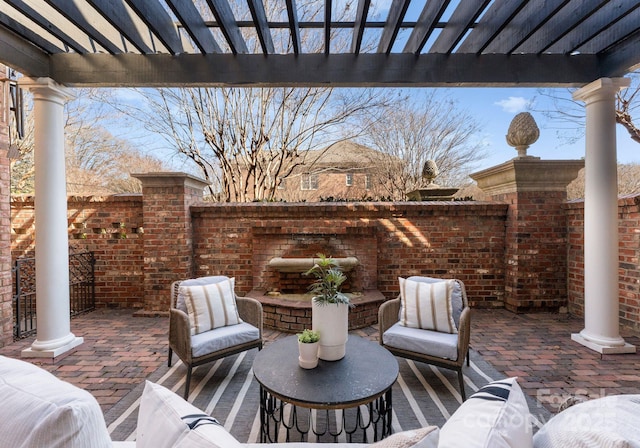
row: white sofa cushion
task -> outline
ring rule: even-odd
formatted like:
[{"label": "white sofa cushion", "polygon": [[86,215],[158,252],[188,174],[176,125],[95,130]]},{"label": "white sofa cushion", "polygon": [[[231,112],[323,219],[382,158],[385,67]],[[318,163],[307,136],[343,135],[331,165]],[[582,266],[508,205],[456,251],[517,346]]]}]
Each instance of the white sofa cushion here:
[{"label": "white sofa cushion", "polygon": [[180,293],[184,296],[191,328],[191,335],[198,334],[217,328],[230,325],[235,325],[241,322],[237,309],[234,290],[235,279],[231,278],[226,280],[204,285],[185,286],[181,284],[179,288]]},{"label": "white sofa cushion", "polygon": [[0,356],[0,433],[2,437],[0,445],[13,448],[32,448],[37,447],[60,448],[112,447],[111,442],[100,406],[90,393],[71,384],[60,380],[48,372],[28,362]]},{"label": "white sofa cushion", "polygon": [[524,395],[515,377],[489,383],[467,399],[441,428],[438,448],[532,448],[533,442],[529,409]]},{"label": "white sofa cushion", "polygon": [[213,422],[213,419],[194,406],[161,385],[146,381],[139,408],[136,448],[236,448],[243,446],[220,425]]},{"label": "white sofa cushion", "polygon": [[572,406],[553,417],[537,432],[533,439],[534,448],[587,448],[591,447],[608,448],[640,448],[640,427],[638,417],[640,413],[640,395],[619,395],[605,397],[585,402]]},{"label": "white sofa cushion", "polygon": [[226,348],[257,340],[261,337],[258,329],[249,323],[244,322],[236,325],[221,327],[199,334],[191,336],[192,354],[193,358],[213,353]]},{"label": "white sofa cushion", "polygon": [[458,335],[414,328],[407,327],[403,326],[398,322],[385,331],[383,335],[383,343],[388,346],[446,359],[456,360],[458,355],[457,350]]},{"label": "white sofa cushion", "polygon": [[452,299],[454,287],[458,285],[455,280],[426,281],[406,279],[399,277],[401,304],[400,323],[404,326],[449,333],[458,333],[457,324],[454,319]]}]

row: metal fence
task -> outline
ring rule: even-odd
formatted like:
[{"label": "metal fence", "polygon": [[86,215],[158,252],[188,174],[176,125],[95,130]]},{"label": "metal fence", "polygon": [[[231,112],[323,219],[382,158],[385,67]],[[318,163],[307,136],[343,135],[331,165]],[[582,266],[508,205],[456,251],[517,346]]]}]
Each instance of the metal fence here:
[{"label": "metal fence", "polygon": [[[12,270],[14,275],[13,294],[14,338],[19,339],[33,335],[36,331],[36,315],[35,258],[20,258],[15,261]],[[70,315],[72,316],[95,309],[95,258],[93,252],[70,253],[69,262]]]}]

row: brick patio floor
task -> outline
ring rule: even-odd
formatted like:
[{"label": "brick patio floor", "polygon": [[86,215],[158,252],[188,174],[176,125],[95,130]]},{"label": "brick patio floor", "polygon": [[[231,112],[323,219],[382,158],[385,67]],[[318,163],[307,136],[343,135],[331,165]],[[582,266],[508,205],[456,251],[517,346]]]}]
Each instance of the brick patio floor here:
[{"label": "brick patio floor", "polygon": [[[569,395],[581,395],[593,398],[605,395],[632,393],[640,393],[640,354],[602,356],[572,341],[570,335],[583,329],[583,320],[555,314],[514,314],[504,310],[472,310],[471,345],[489,363],[506,376],[518,376],[524,390],[543,403],[550,411],[555,412],[558,405]],[[31,360],[59,377],[91,392],[97,399],[105,413],[167,360],[168,318],[133,317],[130,310],[98,310],[72,319],[71,328],[75,335],[83,337],[85,342],[77,351],[51,363]],[[19,358],[21,350],[30,346],[33,338],[19,341],[0,349],[1,355]],[[640,347],[640,334],[622,331],[622,335],[626,341]],[[357,334],[374,339],[378,336],[377,326],[358,330]],[[265,329],[267,342],[281,337],[282,333]]]}]

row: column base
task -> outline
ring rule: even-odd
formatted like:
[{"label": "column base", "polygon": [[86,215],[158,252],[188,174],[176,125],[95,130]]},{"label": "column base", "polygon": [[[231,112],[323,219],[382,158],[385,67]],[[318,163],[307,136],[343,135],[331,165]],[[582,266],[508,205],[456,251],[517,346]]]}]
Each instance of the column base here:
[{"label": "column base", "polygon": [[590,340],[586,339],[582,335],[578,333],[571,334],[571,339],[576,342],[601,354],[621,354],[636,353],[636,348],[634,345],[624,342],[624,345],[614,346],[608,346],[602,345]]},{"label": "column base", "polygon": [[57,357],[74,349],[83,343],[84,339],[81,337],[74,337],[73,339],[64,345],[55,348],[42,350],[37,350],[32,347],[26,349],[21,352],[21,356],[24,358],[45,358],[52,359]]}]

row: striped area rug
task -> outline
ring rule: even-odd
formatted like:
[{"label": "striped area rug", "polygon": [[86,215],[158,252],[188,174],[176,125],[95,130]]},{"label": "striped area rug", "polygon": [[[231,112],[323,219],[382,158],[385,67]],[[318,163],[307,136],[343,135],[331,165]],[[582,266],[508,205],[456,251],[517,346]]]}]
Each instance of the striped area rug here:
[{"label": "striped area rug", "polygon": [[[244,443],[259,443],[259,386],[253,376],[252,365],[257,349],[194,368],[189,401],[218,420],[235,438]],[[399,365],[399,377],[393,388],[393,432],[433,425],[441,427],[461,403],[456,372],[413,361],[397,358]],[[143,383],[109,411],[105,417],[112,439],[116,441],[135,440],[138,409]],[[471,350],[471,367],[464,367],[464,378],[469,395],[491,381],[504,377],[481,358],[475,351]],[[186,368],[176,357],[172,369],[164,366],[150,376],[149,380],[162,385],[182,396],[186,374]],[[534,431],[550,418],[549,412],[539,403],[528,397]],[[322,438],[318,440],[311,434],[309,441],[330,441]],[[285,433],[281,433],[278,441],[284,441]],[[341,435],[338,442],[347,441]]]}]

